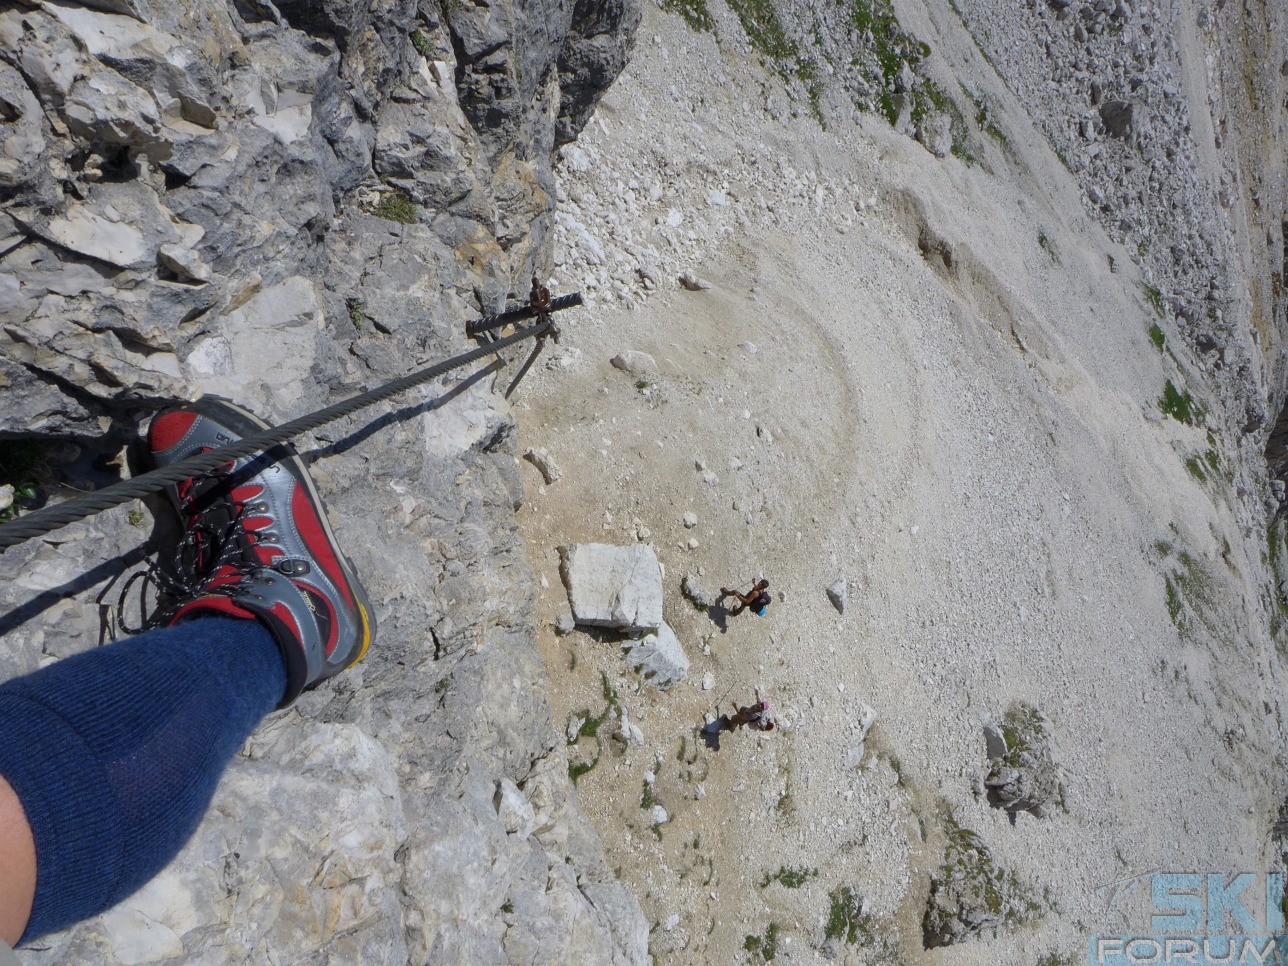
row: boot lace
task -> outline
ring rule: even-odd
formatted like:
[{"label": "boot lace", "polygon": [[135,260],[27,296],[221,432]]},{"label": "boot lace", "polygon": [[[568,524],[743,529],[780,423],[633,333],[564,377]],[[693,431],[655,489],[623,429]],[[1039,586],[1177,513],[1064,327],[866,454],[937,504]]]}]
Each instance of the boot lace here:
[{"label": "boot lace", "polygon": [[[130,576],[120,594],[117,610],[117,625],[123,633],[130,634],[165,626],[184,605],[199,597],[239,595],[265,566],[253,549],[267,534],[246,528],[248,504],[237,500],[234,495],[238,482],[232,462],[181,482],[178,487],[180,519],[185,531],[169,553],[150,559],[147,568]],[[128,597],[138,584],[140,626],[129,627],[126,617]],[[148,589],[152,589],[155,605],[147,607]]]}]

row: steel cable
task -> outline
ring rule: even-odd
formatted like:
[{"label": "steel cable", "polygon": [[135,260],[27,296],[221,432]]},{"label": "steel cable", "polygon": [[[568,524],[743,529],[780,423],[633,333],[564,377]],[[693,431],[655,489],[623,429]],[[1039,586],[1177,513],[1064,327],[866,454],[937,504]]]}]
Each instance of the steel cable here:
[{"label": "steel cable", "polygon": [[[60,503],[27,513],[17,520],[0,525],[0,551],[129,501],[161,490],[166,486],[207,471],[223,464],[267,449],[381,401],[524,340],[544,335],[552,329],[552,323],[546,318],[537,324],[486,344],[342,402],[275,427],[247,436],[232,444],[188,457],[168,466]],[[488,323],[487,328],[493,328],[507,321],[533,317],[531,310],[524,308],[480,321]],[[560,300],[566,304],[551,305],[551,311],[582,303],[578,293]]]}]

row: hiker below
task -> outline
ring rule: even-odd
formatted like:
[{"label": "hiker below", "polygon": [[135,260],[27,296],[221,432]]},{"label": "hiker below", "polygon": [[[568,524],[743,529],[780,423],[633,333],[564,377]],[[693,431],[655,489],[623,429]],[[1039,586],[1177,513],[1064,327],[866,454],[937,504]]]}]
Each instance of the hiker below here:
[{"label": "hiker below", "polygon": [[742,706],[734,705],[735,713],[732,717],[725,717],[728,730],[733,730],[742,725],[748,725],[758,731],[773,731],[776,725],[769,714],[769,705],[761,696],[760,691],[756,689],[756,703],[749,706]]},{"label": "hiker below", "polygon": [[769,581],[761,578],[745,596],[733,589],[721,588],[721,597],[734,596],[740,602],[729,612],[732,617],[739,614],[745,609],[749,609],[758,616],[763,616],[772,599],[768,593]]}]

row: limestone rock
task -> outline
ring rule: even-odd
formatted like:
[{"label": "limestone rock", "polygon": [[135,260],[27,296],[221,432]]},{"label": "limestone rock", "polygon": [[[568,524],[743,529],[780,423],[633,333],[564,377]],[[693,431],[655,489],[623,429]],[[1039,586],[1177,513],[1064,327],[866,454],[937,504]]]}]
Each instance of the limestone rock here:
[{"label": "limestone rock", "polygon": [[690,272],[685,272],[679,278],[681,286],[687,290],[692,291],[703,291],[711,289],[711,283],[704,279]]},{"label": "limestone rock", "polygon": [[318,355],[324,315],[313,282],[302,276],[292,276],[272,287],[259,292],[237,309],[227,314],[217,335],[213,333],[195,342],[187,360],[198,378],[202,392],[246,398],[248,388],[254,388],[260,398],[288,405],[303,398],[311,364]]},{"label": "limestone rock", "polygon": [[33,179],[34,167],[45,149],[45,141],[41,125],[42,114],[39,103],[20,73],[8,64],[0,62],[0,186],[15,187]]},{"label": "limestone rock", "polygon": [[644,747],[644,737],[640,728],[630,720],[624,707],[621,712],[618,732],[618,736],[624,745],[635,748]]},{"label": "limestone rock", "polygon": [[566,635],[572,632],[575,628],[575,620],[570,609],[566,607],[561,607],[558,612],[556,617],[555,624],[556,631],[561,635]]},{"label": "limestone rock", "polygon": [[522,457],[533,465],[540,473],[544,481],[548,485],[554,483],[563,477],[563,471],[544,447],[526,449]]},{"label": "limestone rock", "polygon": [[171,271],[178,279],[195,282],[208,282],[211,276],[210,269],[193,249],[176,244],[163,244],[158,250],[158,257],[160,264]]},{"label": "limestone rock", "polygon": [[1107,134],[1125,140],[1130,139],[1140,129],[1144,108],[1138,102],[1114,99],[1104,102],[1098,109]]},{"label": "limestone rock", "polygon": [[844,578],[840,578],[826,588],[826,593],[828,598],[838,613],[844,614],[847,597],[847,583]]},{"label": "limestone rock", "polygon": [[949,818],[945,822],[946,849],[943,863],[931,879],[930,892],[922,922],[923,942],[927,949],[955,944],[971,938],[986,928],[998,926],[1003,923],[1018,924],[1030,920],[1036,911],[1015,875],[997,865],[990,852],[975,833]]},{"label": "limestone rock", "polygon": [[655,632],[623,643],[623,648],[627,650],[627,662],[641,673],[647,682],[658,688],[665,689],[683,680],[687,674],[689,661],[673,630],[663,622]]},{"label": "limestone rock", "polygon": [[686,574],[682,581],[681,587],[685,597],[698,607],[707,608],[714,606],[717,601],[716,596],[703,586],[694,574]]},{"label": "limestone rock", "polygon": [[497,787],[493,800],[493,804],[497,811],[497,816],[508,834],[516,836],[520,841],[526,840],[536,827],[536,817],[532,806],[523,793],[510,778],[503,778],[497,783]]},{"label": "limestone rock", "polygon": [[568,591],[570,604],[577,623],[615,628],[627,631],[657,630],[662,624],[662,578],[657,559],[651,547],[639,544],[624,547],[601,544],[579,544],[561,548],[561,574]]},{"label": "limestone rock", "polygon": [[1000,727],[984,728],[989,750],[990,768],[984,779],[990,804],[1011,813],[1026,811],[1038,817],[1042,817],[1064,802],[1063,772],[1056,763],[1050,721],[1033,706],[1020,702],[1009,708]]},{"label": "limestone rock", "polygon": [[657,370],[656,362],[649,354],[634,350],[627,350],[611,358],[611,366],[637,376],[641,376],[655,374]]},{"label": "limestone rock", "polygon": [[559,84],[561,92],[556,144],[566,144],[574,140],[587,122],[595,105],[613,80],[624,68],[642,16],[640,5],[632,0],[600,0],[600,2],[576,5],[569,30],[558,58]]},{"label": "limestone rock", "polygon": [[864,702],[860,702],[857,711],[857,721],[858,729],[857,742],[848,748],[844,760],[844,768],[849,769],[857,768],[862,764],[866,748],[866,738],[876,720],[876,712]]},{"label": "limestone rock", "polygon": [[[504,309],[515,281],[543,269],[554,205],[553,162],[564,51],[579,124],[625,58],[639,7],[497,1],[489,6],[247,0],[205,4],[94,0],[91,4],[8,4],[0,19],[0,283],[2,434],[76,437],[88,448],[78,466],[107,465],[150,415],[140,402],[216,391],[279,423],[468,348],[459,320]],[[229,768],[195,836],[158,878],[111,911],[47,938],[34,954],[44,966],[79,963],[446,962],[643,962],[649,931],[638,904],[615,879],[571,790],[560,735],[545,699],[531,621],[536,593],[513,522],[520,481],[510,408],[487,379],[429,386],[298,440],[378,613],[380,636],[365,661],[264,722]],[[0,555],[0,612],[32,615],[0,637],[0,659],[12,675],[99,644],[95,596],[144,558],[149,532],[123,506]],[[382,218],[363,192],[384,177],[411,201],[410,220]],[[517,912],[503,928],[498,910],[509,902]]]},{"label": "limestone rock", "polygon": [[1006,740],[1001,728],[995,722],[989,722],[984,725],[984,732],[987,756],[991,759],[1002,759],[1008,751]]}]

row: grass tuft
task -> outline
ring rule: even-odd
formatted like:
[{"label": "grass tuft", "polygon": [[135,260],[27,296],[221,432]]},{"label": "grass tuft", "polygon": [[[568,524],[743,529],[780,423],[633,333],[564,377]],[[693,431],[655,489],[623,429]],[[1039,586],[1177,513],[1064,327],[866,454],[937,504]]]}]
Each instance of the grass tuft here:
[{"label": "grass tuft", "polygon": [[371,213],[379,217],[405,224],[413,224],[416,220],[417,206],[408,195],[400,191],[394,190],[384,194],[379,203],[371,209]]},{"label": "grass tuft", "polygon": [[0,522],[7,522],[15,518],[22,509],[40,501],[42,489],[50,484],[53,474],[48,463],[45,445],[29,439],[0,440],[0,485],[12,485],[14,489],[13,503],[0,512]]},{"label": "grass tuft", "polygon": [[1163,395],[1160,399],[1158,404],[1161,411],[1185,425],[1193,425],[1201,418],[1203,411],[1201,406],[1195,402],[1188,390],[1178,390],[1169,378],[1166,383]]},{"label": "grass tuft", "polygon": [[693,30],[701,32],[715,32],[715,24],[707,7],[705,0],[661,0],[661,8],[666,12],[679,14]]},{"label": "grass tuft", "polygon": [[766,930],[764,936],[747,935],[744,940],[744,950],[755,955],[759,955],[762,961],[767,962],[774,960],[777,952],[778,926],[771,921]]},{"label": "grass tuft", "polygon": [[825,938],[829,940],[838,939],[848,944],[860,941],[866,944],[872,937],[872,924],[870,918],[862,913],[862,899],[849,885],[836,888],[829,894],[830,904],[829,914],[825,927]]},{"label": "grass tuft", "polygon": [[796,869],[784,866],[780,866],[779,870],[773,874],[765,873],[760,887],[763,889],[768,887],[771,882],[778,882],[785,888],[792,889],[801,888],[809,879],[818,876],[818,870],[805,868]]}]

